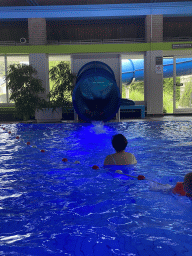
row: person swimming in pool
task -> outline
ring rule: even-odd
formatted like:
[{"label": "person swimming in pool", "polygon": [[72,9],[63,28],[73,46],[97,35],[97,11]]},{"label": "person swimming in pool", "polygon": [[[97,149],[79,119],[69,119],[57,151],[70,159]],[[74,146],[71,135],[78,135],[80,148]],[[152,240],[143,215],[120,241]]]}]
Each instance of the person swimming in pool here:
[{"label": "person swimming in pool", "polygon": [[177,182],[176,186],[172,189],[172,192],[175,194],[181,194],[179,195],[190,197],[188,198],[192,199],[192,172],[188,173],[187,173],[184,178],[184,182]]},{"label": "person swimming in pool", "polygon": [[104,165],[130,165],[138,163],[134,155],[125,151],[125,149],[128,143],[127,139],[121,134],[117,134],[112,137],[112,145],[113,147],[116,151],[116,153],[109,155],[105,158]]},{"label": "person swimming in pool", "polygon": [[186,197],[187,196],[192,198],[192,172],[191,172],[187,174],[186,174],[184,178],[184,181],[183,186],[186,193]]},{"label": "person swimming in pool", "polygon": [[177,182],[175,186],[175,187],[170,186],[172,185],[166,184],[161,184],[159,183],[155,186],[151,186],[151,190],[154,191],[161,191],[165,193],[171,193],[182,196],[186,196],[190,198],[192,201],[192,172],[185,174],[184,181],[182,182]]}]

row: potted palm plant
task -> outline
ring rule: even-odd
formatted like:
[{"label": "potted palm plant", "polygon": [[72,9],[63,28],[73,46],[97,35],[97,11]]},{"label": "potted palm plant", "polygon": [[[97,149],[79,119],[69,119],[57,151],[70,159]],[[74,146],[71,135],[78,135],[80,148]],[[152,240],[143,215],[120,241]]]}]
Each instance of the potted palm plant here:
[{"label": "potted palm plant", "polygon": [[42,104],[43,100],[39,95],[39,94],[44,92],[44,89],[42,85],[42,81],[34,76],[35,74],[36,76],[37,72],[31,65],[29,65],[14,64],[9,66],[6,77],[8,89],[10,90],[10,101],[13,101],[15,104],[15,117],[20,120],[24,120],[25,121],[31,118],[34,118],[36,108]]},{"label": "potted palm plant", "polygon": [[68,111],[68,110],[71,106],[70,98],[72,95],[73,90],[75,85],[74,81],[75,77],[71,72],[69,64],[67,62],[61,61],[59,64],[51,68],[49,72],[50,81],[54,82],[53,83],[53,86],[51,90],[48,95],[47,94],[48,99],[47,101],[43,100],[39,106],[39,109],[36,109],[35,116],[37,122],[57,122],[61,120],[62,118],[62,113],[64,110]]}]

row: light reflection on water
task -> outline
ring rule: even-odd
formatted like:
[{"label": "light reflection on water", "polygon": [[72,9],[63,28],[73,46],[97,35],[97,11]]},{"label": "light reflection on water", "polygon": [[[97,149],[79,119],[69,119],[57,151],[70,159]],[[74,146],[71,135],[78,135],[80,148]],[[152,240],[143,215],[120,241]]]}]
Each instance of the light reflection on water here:
[{"label": "light reflection on water", "polygon": [[[0,130],[0,146],[1,150],[0,157],[1,168],[0,173],[0,224],[1,228],[0,239],[0,250],[5,255],[100,255],[142,255],[144,249],[151,255],[180,255],[187,255],[187,250],[192,251],[190,238],[192,234],[191,202],[188,198],[180,197],[167,193],[153,183],[156,191],[152,191],[150,181],[129,180],[123,176],[115,176],[102,167],[106,155],[114,153],[111,143],[111,136],[117,133],[123,133],[128,139],[127,150],[135,155],[138,162],[134,175],[143,174],[147,178],[171,186],[175,185],[177,181],[182,181],[185,174],[191,170],[192,164],[191,154],[192,146],[192,139],[191,132],[192,122],[142,122],[110,123],[104,125],[100,123],[92,124],[33,124],[3,125],[13,133],[9,135],[4,131]],[[101,168],[95,171],[91,168],[95,164]],[[14,139],[16,135],[20,135],[23,141]],[[69,160],[65,163],[61,161],[63,157]],[[45,149],[45,153],[41,153],[40,149]],[[30,146],[25,145],[30,140]],[[81,164],[75,164],[77,160]]]},{"label": "light reflection on water", "polygon": [[0,236],[0,243],[4,244],[3,243],[11,244],[17,241],[19,241],[25,238],[31,237],[30,236],[30,234],[25,234],[27,235],[21,235],[7,236],[8,237],[4,236]]}]

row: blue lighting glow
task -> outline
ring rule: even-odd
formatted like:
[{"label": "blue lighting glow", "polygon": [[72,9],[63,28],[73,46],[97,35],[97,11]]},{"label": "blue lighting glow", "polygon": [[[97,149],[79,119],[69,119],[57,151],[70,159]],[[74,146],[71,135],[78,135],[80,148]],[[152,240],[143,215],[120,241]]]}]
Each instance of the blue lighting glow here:
[{"label": "blue lighting glow", "polygon": [[191,16],[192,10],[192,1],[186,2],[174,2],[162,3],[128,4],[114,4],[94,5],[56,6],[46,6],[14,7],[0,7],[0,19],[19,18],[51,18],[74,19],[82,19],[95,18],[93,19],[102,18],[117,18],[132,17],[150,15],[159,15],[161,14],[165,16]]}]

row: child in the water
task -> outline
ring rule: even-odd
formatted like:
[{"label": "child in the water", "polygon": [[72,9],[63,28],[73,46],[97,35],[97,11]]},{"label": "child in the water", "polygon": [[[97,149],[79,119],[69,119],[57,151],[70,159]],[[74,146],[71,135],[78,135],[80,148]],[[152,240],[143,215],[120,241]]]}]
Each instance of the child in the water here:
[{"label": "child in the water", "polygon": [[[168,184],[163,184],[156,182],[152,181],[152,183],[150,185],[150,190],[155,191],[160,191],[166,193],[171,193],[176,194],[182,196],[186,196],[190,198],[192,201],[192,172],[186,174],[184,178],[184,182],[177,182],[176,186],[174,187]],[[146,177],[142,178],[145,179],[145,178]]]},{"label": "child in the water", "polygon": [[106,156],[104,163],[104,167],[106,165],[132,165],[137,163],[137,161],[134,155],[125,151],[125,149],[128,143],[127,139],[121,134],[117,134],[112,137],[112,145],[116,152],[116,153]]},{"label": "child in the water", "polygon": [[175,194],[180,194],[181,196],[185,196],[190,197],[191,200],[192,198],[192,172],[191,172],[187,174],[186,174],[184,178],[184,182],[177,182],[176,186],[172,189],[172,192]]}]

